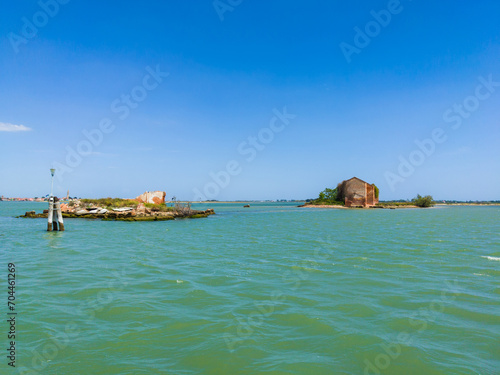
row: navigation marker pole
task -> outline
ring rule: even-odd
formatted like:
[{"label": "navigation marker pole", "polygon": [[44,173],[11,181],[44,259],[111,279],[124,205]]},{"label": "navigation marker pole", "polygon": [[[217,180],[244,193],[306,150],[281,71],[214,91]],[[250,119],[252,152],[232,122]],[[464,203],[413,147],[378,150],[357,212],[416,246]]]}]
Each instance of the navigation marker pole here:
[{"label": "navigation marker pole", "polygon": [[[55,173],[55,169],[50,169],[52,179],[51,182],[51,190],[49,199],[48,222],[47,231],[64,231],[64,226],[62,214],[59,199],[53,196],[53,178]],[[54,217],[57,219],[54,221]]]},{"label": "navigation marker pole", "polygon": [[59,227],[59,231],[63,231],[65,230],[63,220],[60,203],[58,199],[55,204],[55,208],[57,212],[58,222]]},{"label": "navigation marker pole", "polygon": [[48,224],[47,231],[52,231],[53,221],[53,205],[53,198],[54,197],[50,196],[49,201],[48,220]]}]

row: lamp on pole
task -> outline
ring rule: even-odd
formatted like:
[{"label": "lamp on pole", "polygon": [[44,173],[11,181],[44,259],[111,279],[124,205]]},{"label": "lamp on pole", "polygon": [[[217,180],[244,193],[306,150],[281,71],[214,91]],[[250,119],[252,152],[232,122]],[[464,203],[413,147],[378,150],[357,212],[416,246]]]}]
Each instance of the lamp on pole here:
[{"label": "lamp on pole", "polygon": [[54,196],[53,195],[53,178],[55,173],[55,169],[53,167],[51,170],[50,168],[51,176],[52,176],[51,181],[51,188],[50,197]]}]

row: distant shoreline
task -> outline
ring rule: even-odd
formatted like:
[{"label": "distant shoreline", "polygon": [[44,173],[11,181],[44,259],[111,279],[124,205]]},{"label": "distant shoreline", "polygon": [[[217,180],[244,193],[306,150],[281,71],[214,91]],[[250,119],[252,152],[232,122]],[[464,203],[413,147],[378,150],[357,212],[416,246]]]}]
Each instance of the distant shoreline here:
[{"label": "distant shoreline", "polygon": [[500,203],[436,203],[435,206],[500,206]]},{"label": "distant shoreline", "polygon": [[397,206],[380,206],[358,207],[348,207],[336,205],[309,205],[305,204],[298,207],[313,208],[322,208],[343,209],[353,210],[358,209],[407,209],[422,208],[413,205]]},{"label": "distant shoreline", "polygon": [[[348,207],[336,205],[320,205],[305,204],[297,207],[312,208],[321,208],[344,209],[413,209],[424,208],[413,205],[389,206],[374,206],[363,208],[365,207]],[[500,206],[500,203],[451,203],[447,204],[443,203],[438,203],[433,206]],[[433,208],[431,207],[425,207],[428,208]]]}]

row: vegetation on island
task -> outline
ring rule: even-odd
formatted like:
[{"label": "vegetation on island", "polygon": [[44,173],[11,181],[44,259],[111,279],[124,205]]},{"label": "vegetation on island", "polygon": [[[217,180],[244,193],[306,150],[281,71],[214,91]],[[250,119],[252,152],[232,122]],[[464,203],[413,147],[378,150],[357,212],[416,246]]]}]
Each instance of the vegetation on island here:
[{"label": "vegetation on island", "polygon": [[391,207],[415,207],[426,208],[434,206],[435,204],[433,197],[429,195],[422,197],[419,193],[416,197],[411,200],[383,201],[378,203],[377,206],[386,208]]},{"label": "vegetation on island", "polygon": [[[141,203],[136,200],[117,198],[109,198],[89,199],[80,199],[81,204],[87,208],[98,207],[102,207],[107,209],[124,208],[126,207],[135,208]],[[175,207],[170,207],[166,205],[166,203],[159,204],[151,203],[144,203],[144,206],[149,209],[153,212],[162,212],[181,211],[185,211],[186,207],[182,205],[178,202],[176,202]],[[190,209],[190,204],[188,204],[188,205]]]},{"label": "vegetation on island", "polygon": [[144,203],[144,206],[147,208],[151,209],[152,212],[165,212],[174,211],[175,209],[175,207],[170,207],[165,204],[166,203],[160,204],[148,203]]},{"label": "vegetation on island", "polygon": [[317,205],[329,205],[344,206],[345,204],[342,195],[339,191],[338,187],[334,189],[328,188],[319,193],[318,198],[310,201],[308,204]]},{"label": "vegetation on island", "polygon": [[417,197],[412,200],[412,203],[418,207],[426,208],[434,206],[435,204],[433,197],[429,195],[423,197],[419,194],[418,193]]},{"label": "vegetation on island", "polygon": [[140,203],[134,200],[128,199],[117,198],[113,198],[107,197],[109,198],[89,199],[81,199],[80,201],[82,205],[89,206],[96,206],[103,207],[111,209],[114,208],[135,207]]},{"label": "vegetation on island", "polygon": [[391,207],[415,207],[415,205],[412,201],[404,200],[399,200],[395,201],[381,201],[375,206],[380,207],[388,208]]}]

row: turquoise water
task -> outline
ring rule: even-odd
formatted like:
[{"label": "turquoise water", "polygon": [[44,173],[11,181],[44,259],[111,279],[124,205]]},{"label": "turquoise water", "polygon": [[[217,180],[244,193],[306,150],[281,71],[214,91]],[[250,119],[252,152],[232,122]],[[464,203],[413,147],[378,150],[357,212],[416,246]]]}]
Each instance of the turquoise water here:
[{"label": "turquoise water", "polygon": [[[256,204],[244,209],[241,204],[211,204],[218,214],[205,219],[137,223],[66,220],[66,232],[47,233],[44,219],[17,219],[12,217],[31,209],[42,210],[46,204],[0,202],[0,256],[3,297],[1,313],[6,317],[7,262],[15,263],[17,272],[17,369],[8,368],[5,356],[0,365],[0,374],[171,374],[490,374],[500,374],[500,207],[448,207],[420,210],[350,210],[298,208],[288,204]],[[2,345],[7,347],[7,324],[3,318]]]}]

